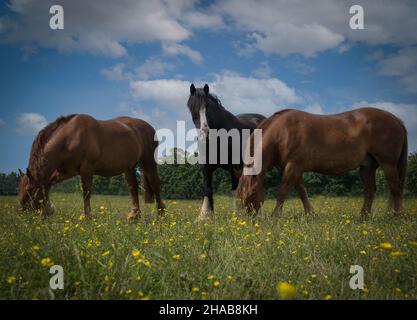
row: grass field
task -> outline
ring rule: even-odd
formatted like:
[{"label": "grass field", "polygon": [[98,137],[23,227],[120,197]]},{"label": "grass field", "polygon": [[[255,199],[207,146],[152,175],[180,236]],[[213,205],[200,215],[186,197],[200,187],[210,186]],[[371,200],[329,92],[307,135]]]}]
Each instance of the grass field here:
[{"label": "grass field", "polygon": [[[386,201],[382,198],[376,200],[373,218],[365,223],[359,221],[358,214],[361,204],[361,198],[337,197],[313,197],[316,215],[305,219],[300,201],[295,198],[287,201],[284,208],[284,217],[280,219],[269,218],[275,201],[269,199],[264,206],[264,214],[253,220],[233,214],[233,200],[228,197],[216,197],[216,215],[214,220],[206,223],[195,223],[201,201],[167,201],[168,214],[160,219],[156,217],[153,206],[145,206],[140,220],[129,224],[125,218],[129,208],[129,197],[93,196],[92,204],[95,217],[91,220],[81,218],[81,195],[54,194],[52,198],[57,210],[55,215],[45,220],[39,217],[17,214],[17,197],[0,197],[0,299],[251,299],[277,299],[285,297],[300,299],[417,299],[417,199],[407,199],[404,204],[409,217],[396,219],[386,213]],[[49,287],[49,267],[54,264],[62,265],[65,277],[65,289],[52,291]],[[350,266],[357,264],[364,268],[365,289],[352,290],[349,286]]]}]

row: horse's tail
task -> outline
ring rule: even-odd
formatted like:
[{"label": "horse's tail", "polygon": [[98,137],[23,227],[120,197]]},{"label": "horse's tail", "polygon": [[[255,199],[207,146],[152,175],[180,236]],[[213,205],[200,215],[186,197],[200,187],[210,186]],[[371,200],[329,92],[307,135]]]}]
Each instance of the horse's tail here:
[{"label": "horse's tail", "polygon": [[408,154],[408,144],[407,131],[404,125],[405,124],[402,124],[404,131],[405,138],[404,141],[401,154],[397,164],[397,167],[400,179],[400,183],[401,191],[403,191],[405,186],[406,172],[407,168]]}]

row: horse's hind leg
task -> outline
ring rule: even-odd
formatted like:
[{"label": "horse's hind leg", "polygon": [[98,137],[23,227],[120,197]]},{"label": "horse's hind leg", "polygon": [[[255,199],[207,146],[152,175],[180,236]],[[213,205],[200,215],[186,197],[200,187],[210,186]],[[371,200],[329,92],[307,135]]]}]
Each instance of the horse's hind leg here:
[{"label": "horse's hind leg", "polygon": [[395,216],[399,216],[401,214],[402,206],[402,192],[401,183],[397,167],[396,165],[384,164],[383,166],[381,163],[381,167],[387,180],[390,192],[392,198],[393,212]]},{"label": "horse's hind leg", "polygon": [[301,178],[301,172],[297,166],[292,163],[288,163],[285,167],[284,170],[281,184],[278,191],[277,200],[273,215],[280,217],[282,216],[282,208],[289,191]]},{"label": "horse's hind leg", "polygon": [[93,176],[92,174],[81,174],[81,179],[83,192],[84,208],[84,213],[86,216],[90,216],[91,212],[91,207],[90,203],[91,193],[92,184]]},{"label": "horse's hind leg", "polygon": [[[145,189],[145,194],[148,193],[150,199],[154,196],[156,201],[158,214],[165,214],[165,205],[161,197],[160,184],[160,180],[157,169],[157,165],[152,156],[152,160],[147,163],[143,163],[141,167],[142,167],[144,179],[145,179],[144,183]],[[145,197],[146,199],[146,194]]]},{"label": "horse's hind leg", "polygon": [[361,211],[361,216],[365,221],[371,212],[374,197],[376,190],[375,174],[377,167],[375,164],[370,166],[361,166],[359,172],[363,184],[364,196],[364,202]]},{"label": "horse's hind leg", "polygon": [[138,194],[138,181],[137,181],[135,169],[131,169],[133,170],[126,171],[124,175],[131,197],[132,206],[131,211],[128,215],[128,219],[132,220],[137,218],[140,216],[140,212]]},{"label": "horse's hind leg", "polygon": [[302,178],[301,181],[296,184],[295,187],[299,195],[304,207],[305,215],[308,215],[314,212],[313,207],[310,201],[306,190],[303,183]]}]

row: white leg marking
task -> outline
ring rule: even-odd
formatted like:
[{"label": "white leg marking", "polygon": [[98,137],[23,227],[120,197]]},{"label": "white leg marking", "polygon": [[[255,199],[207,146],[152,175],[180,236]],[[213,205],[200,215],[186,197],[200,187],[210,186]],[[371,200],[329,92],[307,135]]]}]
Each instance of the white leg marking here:
[{"label": "white leg marking", "polygon": [[208,197],[204,197],[203,204],[201,210],[200,216],[200,220],[204,220],[213,216],[213,212],[210,208],[209,202],[209,198]]},{"label": "white leg marking", "polygon": [[236,191],[232,191],[232,195],[234,202],[233,200],[234,206],[234,212],[237,214],[241,214],[243,211],[243,209],[241,201],[237,196],[236,193]]}]

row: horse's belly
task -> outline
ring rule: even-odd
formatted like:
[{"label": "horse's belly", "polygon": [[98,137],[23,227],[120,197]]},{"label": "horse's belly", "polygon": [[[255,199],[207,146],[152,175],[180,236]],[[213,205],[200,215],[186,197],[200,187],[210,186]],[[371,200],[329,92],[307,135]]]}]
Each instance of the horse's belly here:
[{"label": "horse's belly", "polygon": [[325,156],[322,154],[316,156],[314,152],[305,160],[309,164],[306,171],[312,171],[325,174],[342,174],[351,170],[358,168],[362,164],[366,157],[366,151],[359,148],[351,148],[347,147],[345,148],[337,148],[337,150],[332,151],[331,148],[328,148]]},{"label": "horse's belly", "polygon": [[123,160],[114,161],[110,161],[106,163],[101,163],[97,164],[95,170],[94,169],[94,174],[104,176],[114,176],[119,175],[126,172],[127,171],[132,169],[137,165],[137,161],[133,159],[128,160],[126,159],[121,159]]}]

